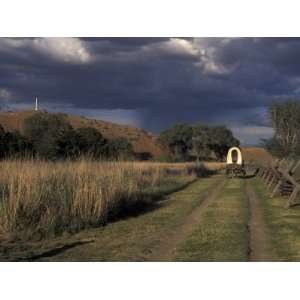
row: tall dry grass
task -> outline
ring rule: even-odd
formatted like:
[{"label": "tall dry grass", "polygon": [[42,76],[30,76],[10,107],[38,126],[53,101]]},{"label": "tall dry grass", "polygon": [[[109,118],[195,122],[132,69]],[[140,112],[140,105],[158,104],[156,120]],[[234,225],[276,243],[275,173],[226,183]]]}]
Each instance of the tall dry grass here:
[{"label": "tall dry grass", "polygon": [[123,209],[133,204],[143,201],[143,197],[147,194],[148,198],[152,191],[171,182],[172,188],[185,183],[196,177],[190,165],[181,165],[176,168],[176,164],[168,164],[128,162],[96,162],[84,160],[76,162],[58,162],[54,163],[34,160],[30,161],[15,160],[0,162],[0,233],[20,233],[27,235],[38,233],[42,236],[59,233],[63,231],[77,231],[86,227],[104,224],[111,215],[116,215]]}]

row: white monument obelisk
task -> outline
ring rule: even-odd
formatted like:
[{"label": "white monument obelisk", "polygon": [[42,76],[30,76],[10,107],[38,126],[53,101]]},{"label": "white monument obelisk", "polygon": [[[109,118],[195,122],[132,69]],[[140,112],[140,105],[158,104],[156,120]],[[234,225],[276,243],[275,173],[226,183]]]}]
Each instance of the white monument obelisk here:
[{"label": "white monument obelisk", "polygon": [[35,111],[38,111],[38,98],[36,97],[35,107]]}]

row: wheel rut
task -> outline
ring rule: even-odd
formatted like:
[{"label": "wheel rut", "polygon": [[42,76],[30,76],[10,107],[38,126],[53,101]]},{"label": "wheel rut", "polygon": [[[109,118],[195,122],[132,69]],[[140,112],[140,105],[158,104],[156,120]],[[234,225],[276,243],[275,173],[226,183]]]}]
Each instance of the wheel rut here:
[{"label": "wheel rut", "polygon": [[216,200],[218,196],[224,187],[226,179],[222,179],[217,186],[211,187],[206,198],[200,203],[187,218],[182,226],[178,229],[174,235],[167,237],[158,250],[157,250],[149,257],[148,261],[171,261],[173,255],[176,250],[177,245],[186,239],[193,231],[195,227],[201,220],[201,216],[205,211],[205,210],[212,202]]},{"label": "wheel rut", "polygon": [[263,212],[261,206],[260,201],[249,180],[247,180],[246,185],[246,193],[248,202],[249,212],[249,223],[248,221],[249,239],[248,260],[254,262],[259,262],[274,261],[276,260],[273,252],[270,247],[268,232],[264,219]]}]

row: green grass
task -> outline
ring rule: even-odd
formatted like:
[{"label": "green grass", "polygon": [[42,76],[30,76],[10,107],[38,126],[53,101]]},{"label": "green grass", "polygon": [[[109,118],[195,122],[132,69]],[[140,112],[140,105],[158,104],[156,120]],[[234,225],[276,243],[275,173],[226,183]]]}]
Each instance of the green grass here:
[{"label": "green grass", "polygon": [[180,245],[177,250],[174,261],[247,261],[248,240],[247,221],[248,217],[247,208],[247,202],[245,194],[245,182],[241,179],[233,179],[227,181],[226,185],[218,199],[209,206],[201,217],[201,221],[187,240]]},{"label": "green grass", "polygon": [[265,216],[265,220],[269,230],[272,247],[277,254],[278,260],[283,261],[300,261],[300,234],[299,236],[300,228],[300,206],[293,207],[288,209],[285,207],[287,199],[280,197],[270,198],[268,193],[264,185],[256,178],[252,180],[253,186],[261,200],[263,211]]},{"label": "green grass", "polygon": [[[69,249],[65,252],[59,253],[54,256],[45,258],[42,260],[67,261],[148,261],[151,257],[151,253],[157,250],[162,242],[173,232],[183,224],[185,220],[195,207],[197,207],[206,197],[209,191],[214,187],[222,180],[223,176],[212,176],[214,177],[200,179],[189,185],[184,189],[170,195],[163,201],[158,202],[142,214],[138,214],[134,217],[130,217],[108,224],[104,227],[84,230],[74,235],[65,234],[64,236],[50,240],[46,240],[39,242],[26,245],[23,243],[12,245],[10,251],[8,244],[5,251],[10,253],[6,259],[16,260],[20,257],[28,257],[40,254],[51,249],[82,240],[92,240],[93,242],[87,245],[83,245]],[[159,194],[166,193],[168,188],[164,186],[161,191],[154,191]]]}]

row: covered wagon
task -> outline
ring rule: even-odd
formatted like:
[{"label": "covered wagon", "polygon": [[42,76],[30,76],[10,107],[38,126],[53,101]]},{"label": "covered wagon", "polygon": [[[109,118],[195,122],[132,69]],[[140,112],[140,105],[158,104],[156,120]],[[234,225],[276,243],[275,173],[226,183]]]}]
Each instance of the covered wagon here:
[{"label": "covered wagon", "polygon": [[245,176],[246,174],[246,172],[242,155],[241,149],[237,147],[233,147],[228,150],[226,165],[226,174],[227,176],[232,178],[233,177]]}]

